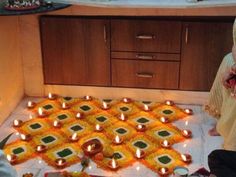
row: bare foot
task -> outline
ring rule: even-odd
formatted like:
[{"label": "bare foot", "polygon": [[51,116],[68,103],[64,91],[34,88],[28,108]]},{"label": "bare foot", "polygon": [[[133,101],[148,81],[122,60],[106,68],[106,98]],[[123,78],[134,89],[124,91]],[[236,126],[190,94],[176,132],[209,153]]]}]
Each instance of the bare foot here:
[{"label": "bare foot", "polygon": [[219,136],[221,135],[217,132],[216,127],[215,125],[213,128],[208,131],[208,134],[211,136]]}]

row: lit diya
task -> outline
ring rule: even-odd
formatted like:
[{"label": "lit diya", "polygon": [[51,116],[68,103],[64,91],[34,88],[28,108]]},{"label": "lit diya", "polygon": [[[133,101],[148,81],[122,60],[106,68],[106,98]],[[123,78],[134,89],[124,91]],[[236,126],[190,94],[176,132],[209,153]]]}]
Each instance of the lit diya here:
[{"label": "lit diya", "polygon": [[126,121],[127,118],[126,117],[124,113],[121,113],[121,114],[119,118],[120,120],[125,121]]},{"label": "lit diya", "polygon": [[22,125],[23,121],[21,120],[14,120],[13,123],[13,127],[20,127]]},{"label": "lit diya", "polygon": [[47,148],[45,145],[37,145],[36,147],[36,151],[40,153],[45,152]]},{"label": "lit diya", "polygon": [[42,110],[44,109],[41,107],[39,107],[38,110],[38,116],[41,118],[43,118],[47,116],[46,112]]},{"label": "lit diya", "polygon": [[190,154],[181,154],[181,158],[183,162],[187,163],[191,163],[192,162],[192,158]]},{"label": "lit diya", "polygon": [[55,160],[56,166],[59,168],[64,168],[67,164],[66,160],[62,158],[59,158]]},{"label": "lit diya", "polygon": [[136,126],[136,130],[140,132],[142,132],[146,131],[147,127],[145,126],[147,125],[139,124],[137,125]]},{"label": "lit diya", "polygon": [[169,118],[165,117],[160,117],[160,121],[163,123],[168,123],[169,122]]},{"label": "lit diya", "polygon": [[161,146],[164,148],[170,148],[171,145],[170,142],[169,142],[166,140],[162,141],[161,142]]},{"label": "lit diya", "polygon": [[102,105],[102,109],[104,110],[108,110],[109,109],[109,105],[105,102],[103,102]]},{"label": "lit diya", "polygon": [[96,124],[95,129],[95,131],[99,132],[103,131],[103,128],[98,124]]},{"label": "lit diya", "polygon": [[130,98],[125,97],[121,99],[123,100],[122,101],[125,103],[131,103],[132,101],[132,99]]},{"label": "lit diya", "polygon": [[168,168],[164,167],[160,167],[158,170],[158,174],[161,176],[168,176],[170,172]]},{"label": "lit diya", "polygon": [[8,161],[9,161],[11,165],[13,165],[17,163],[17,156],[14,154],[7,154],[7,156],[6,156]]},{"label": "lit diya", "polygon": [[86,142],[83,144],[82,145],[82,149],[85,155],[90,156],[90,157],[96,155],[97,153],[102,152],[103,148],[103,147],[100,141],[96,139],[92,139],[94,140],[90,140]]},{"label": "lit diya", "polygon": [[140,148],[137,148],[136,153],[135,155],[137,159],[141,159],[144,158],[145,154],[145,152],[144,151],[139,149]]},{"label": "lit diya", "polygon": [[48,95],[48,99],[53,100],[54,100],[58,97],[57,96],[56,94],[53,94],[49,92]]},{"label": "lit diya", "polygon": [[61,106],[62,109],[64,110],[69,109],[68,103],[67,105],[64,101]]},{"label": "lit diya", "polygon": [[166,100],[165,103],[166,105],[170,106],[174,105],[174,102],[170,100]]},{"label": "lit diya", "polygon": [[62,127],[62,123],[59,121],[55,120],[53,123],[53,127],[57,128],[61,128]]},{"label": "lit diya", "polygon": [[28,101],[27,106],[28,109],[31,109],[35,107],[36,103],[31,101]]},{"label": "lit diya", "polygon": [[189,130],[182,130],[182,135],[186,138],[191,138],[192,136],[192,132]]},{"label": "lit diya", "polygon": [[30,134],[20,134],[20,137],[22,141],[28,141],[32,139],[30,138],[32,138]]},{"label": "lit diya", "polygon": [[119,167],[118,163],[117,162],[113,157],[108,163],[108,167],[113,170],[117,170]]},{"label": "lit diya", "polygon": [[93,100],[92,99],[92,97],[88,95],[86,95],[85,97],[84,95],[84,100],[89,101]]},{"label": "lit diya", "polygon": [[77,134],[78,133],[72,133],[74,134],[69,137],[70,141],[75,142],[79,140],[79,138]]},{"label": "lit diya", "polygon": [[23,175],[22,177],[33,177],[33,173],[28,172],[24,174]]},{"label": "lit diya", "polygon": [[186,108],[185,110],[184,108],[184,112],[189,115],[192,115],[193,113],[192,109],[190,109]]},{"label": "lit diya", "polygon": [[149,112],[147,111],[151,111],[151,108],[147,105],[145,103],[143,107],[144,111]]},{"label": "lit diya", "polygon": [[76,114],[76,118],[80,119],[83,118],[83,114],[79,112],[77,113]]},{"label": "lit diya", "polygon": [[113,143],[117,145],[119,145],[123,143],[123,139],[117,135],[116,135],[114,139],[113,138]]}]

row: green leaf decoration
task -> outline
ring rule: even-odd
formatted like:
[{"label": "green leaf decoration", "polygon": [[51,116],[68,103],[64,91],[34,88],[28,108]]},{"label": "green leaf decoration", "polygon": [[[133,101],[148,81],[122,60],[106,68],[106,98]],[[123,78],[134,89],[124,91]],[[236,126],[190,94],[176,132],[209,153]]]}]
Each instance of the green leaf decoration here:
[{"label": "green leaf decoration", "polygon": [[9,139],[12,135],[14,133],[12,133],[10,134],[0,142],[0,149],[3,149],[5,145]]}]

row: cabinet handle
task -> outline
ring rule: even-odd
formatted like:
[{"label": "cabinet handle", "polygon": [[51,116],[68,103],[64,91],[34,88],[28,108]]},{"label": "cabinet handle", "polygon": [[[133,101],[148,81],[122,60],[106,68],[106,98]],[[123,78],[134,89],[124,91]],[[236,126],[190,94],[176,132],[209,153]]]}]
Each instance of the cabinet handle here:
[{"label": "cabinet handle", "polygon": [[136,58],[141,59],[145,59],[149,60],[154,59],[155,56],[151,55],[138,54],[137,53]]},{"label": "cabinet handle", "polygon": [[104,25],[103,34],[104,32],[103,36],[104,34],[104,42],[107,43],[107,34],[106,25]]},{"label": "cabinet handle", "polygon": [[190,28],[186,27],[185,34],[185,43],[188,44],[189,33],[189,29]]},{"label": "cabinet handle", "polygon": [[145,78],[153,78],[154,74],[152,73],[136,73],[137,78],[138,77]]},{"label": "cabinet handle", "polygon": [[137,34],[136,39],[148,40],[151,40],[155,39],[155,35],[138,35]]}]

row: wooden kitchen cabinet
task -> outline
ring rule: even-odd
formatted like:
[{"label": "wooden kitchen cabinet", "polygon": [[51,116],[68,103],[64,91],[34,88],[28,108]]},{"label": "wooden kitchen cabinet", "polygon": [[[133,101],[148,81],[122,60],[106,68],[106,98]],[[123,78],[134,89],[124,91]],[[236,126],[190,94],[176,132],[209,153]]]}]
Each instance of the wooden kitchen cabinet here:
[{"label": "wooden kitchen cabinet", "polygon": [[225,23],[227,22],[183,22],[182,41],[181,61],[180,80],[180,90],[208,91],[210,90],[219,66],[223,58],[226,54],[231,52],[232,44],[232,22]]},{"label": "wooden kitchen cabinet", "polygon": [[52,16],[41,16],[41,31],[44,77],[45,84],[80,85],[103,86],[146,88],[173,89],[178,90],[201,91],[209,91],[213,82],[219,66],[224,56],[231,51],[232,45],[232,27],[234,18],[228,17],[221,18],[217,17],[212,18],[196,17],[157,17],[86,17]]},{"label": "wooden kitchen cabinet", "polygon": [[45,84],[85,85],[104,86],[110,86],[110,31],[109,20],[72,17],[43,16],[41,19],[41,35],[43,58],[44,80]]}]

